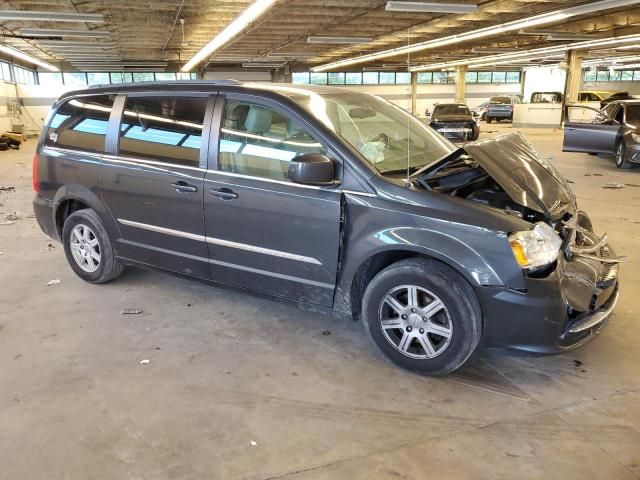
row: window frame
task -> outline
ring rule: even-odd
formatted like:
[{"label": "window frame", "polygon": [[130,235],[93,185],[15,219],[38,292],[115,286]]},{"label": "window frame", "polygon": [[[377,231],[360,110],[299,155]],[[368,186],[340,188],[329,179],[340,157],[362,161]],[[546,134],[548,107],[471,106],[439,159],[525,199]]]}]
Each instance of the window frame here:
[{"label": "window frame", "polygon": [[[294,187],[327,190],[333,190],[343,184],[344,161],[335,149],[327,141],[325,136],[310,122],[306,118],[285,102],[247,92],[243,93],[235,91],[220,91],[215,102],[210,131],[208,147],[209,154],[208,158],[207,173],[217,174],[239,178],[243,178],[270,183],[275,183]],[[328,156],[335,162],[336,180],[333,185],[323,186],[304,185],[288,181],[283,181],[266,177],[253,176],[220,170],[218,160],[221,131],[224,109],[227,99],[237,101],[244,101],[274,110],[285,117],[293,119],[304,127],[305,131],[326,150]]]},{"label": "window frame", "polygon": [[[210,143],[211,123],[217,92],[208,92],[188,90],[180,91],[161,91],[130,92],[118,94],[114,103],[112,113],[108,124],[105,150],[105,154],[117,158],[129,159],[141,163],[168,166],[172,168],[178,168],[196,170],[206,170],[207,158]],[[165,161],[151,159],[128,154],[120,155],[120,130],[126,101],[128,97],[136,98],[147,97],[190,97],[206,99],[202,133],[197,164],[193,166],[189,166]]]}]

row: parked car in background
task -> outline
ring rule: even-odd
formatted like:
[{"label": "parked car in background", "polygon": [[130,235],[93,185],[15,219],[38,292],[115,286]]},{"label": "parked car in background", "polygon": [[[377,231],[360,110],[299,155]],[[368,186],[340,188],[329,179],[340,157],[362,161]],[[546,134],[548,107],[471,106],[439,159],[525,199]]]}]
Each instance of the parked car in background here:
[{"label": "parked car in background", "polygon": [[477,106],[473,108],[471,108],[471,112],[474,118],[476,118],[483,121],[486,119],[486,114],[487,108],[490,102],[486,101]]},{"label": "parked car in background", "polygon": [[633,99],[634,97],[629,94],[629,92],[624,91],[622,92],[618,92],[613,94],[608,97],[607,97],[600,102],[600,107],[603,108],[610,103],[617,100],[624,100]]},{"label": "parked car in background", "polygon": [[613,92],[605,91],[583,91],[579,93],[578,100],[580,102],[600,102],[611,96]]},{"label": "parked car in background", "polygon": [[[640,100],[613,101],[600,110],[583,105],[566,105],[564,115],[564,132],[563,151],[614,154],[616,166],[624,170],[640,163]],[[591,116],[585,115],[585,111],[590,112]]]},{"label": "parked car in background", "polygon": [[513,114],[514,104],[522,103],[521,97],[514,95],[509,96],[495,96],[490,98],[485,117],[488,124],[494,121],[506,120],[513,121]]},{"label": "parked car in background", "polygon": [[455,141],[473,141],[478,139],[480,129],[479,126],[473,117],[468,107],[464,104],[452,103],[454,104],[438,104],[431,115],[430,119],[429,126],[445,137]]},{"label": "parked car in background", "polygon": [[563,94],[560,92],[534,92],[531,96],[530,103],[535,104],[545,103],[549,104],[553,104],[562,103],[563,98]]},{"label": "parked car in background", "polygon": [[[33,164],[34,210],[42,231],[62,242],[69,266],[83,280],[97,285],[117,278],[127,264],[165,270],[194,279],[234,286],[306,305],[312,309],[362,321],[366,334],[385,356],[402,367],[433,375],[449,373],[462,365],[480,344],[532,353],[558,353],[582,346],[601,332],[618,299],[618,262],[605,237],[597,237],[565,179],[520,134],[512,133],[457,147],[414,116],[378,97],[337,87],[200,81],[107,85],[64,93],[54,104],[39,139]],[[85,296],[100,295],[95,289],[86,289]]]}]

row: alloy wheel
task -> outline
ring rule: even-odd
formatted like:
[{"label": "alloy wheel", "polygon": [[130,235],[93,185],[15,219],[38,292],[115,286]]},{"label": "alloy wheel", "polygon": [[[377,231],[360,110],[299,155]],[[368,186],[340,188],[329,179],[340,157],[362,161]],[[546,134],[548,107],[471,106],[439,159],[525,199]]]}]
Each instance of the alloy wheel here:
[{"label": "alloy wheel", "polygon": [[623,165],[624,161],[624,144],[620,143],[617,148],[616,153],[616,157],[615,159],[616,163],[619,167]]},{"label": "alloy wheel", "polygon": [[382,299],[379,309],[379,320],[382,331],[387,341],[397,350],[405,356],[416,359],[428,359],[436,357],[444,352],[450,344],[453,332],[453,325],[448,310],[440,298],[430,291],[415,285],[401,285],[389,291]]},{"label": "alloy wheel", "polygon": [[86,225],[82,224],[77,224],[72,229],[70,235],[70,249],[73,257],[79,267],[84,271],[90,273],[95,272],[100,265],[101,255],[100,245],[96,236],[92,229]]}]

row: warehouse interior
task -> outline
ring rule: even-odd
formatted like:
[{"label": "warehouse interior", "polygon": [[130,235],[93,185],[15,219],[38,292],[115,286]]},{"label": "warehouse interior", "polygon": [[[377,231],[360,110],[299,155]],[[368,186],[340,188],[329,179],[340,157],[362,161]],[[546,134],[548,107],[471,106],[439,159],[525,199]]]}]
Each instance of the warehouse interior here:
[{"label": "warehouse interior", "polygon": [[[138,3],[119,0],[5,0],[0,6],[0,382],[0,479],[34,478],[231,479],[420,479],[438,477],[449,479],[636,479],[640,478],[640,299],[640,274],[634,267],[640,260],[640,152],[640,113],[633,119],[634,98],[640,99],[640,1],[628,0],[349,0],[153,0]],[[60,240],[44,233],[33,207],[36,165],[59,96],[93,89],[160,88],[167,83],[222,86],[229,80],[263,89],[356,92],[378,96],[432,126],[439,105],[466,105],[482,143],[517,132],[565,179],[580,209],[589,213],[596,234],[605,235],[620,257],[620,296],[598,339],[555,355],[528,355],[479,346],[459,370],[442,377],[424,376],[389,363],[370,343],[362,324],[309,306],[151,269],[128,266],[119,279],[100,285],[85,282],[70,269]],[[615,130],[610,150],[582,147],[598,135]],[[506,115],[495,113],[496,105],[506,104]],[[518,313],[499,319],[514,324]],[[467,141],[451,140],[463,150]]]}]

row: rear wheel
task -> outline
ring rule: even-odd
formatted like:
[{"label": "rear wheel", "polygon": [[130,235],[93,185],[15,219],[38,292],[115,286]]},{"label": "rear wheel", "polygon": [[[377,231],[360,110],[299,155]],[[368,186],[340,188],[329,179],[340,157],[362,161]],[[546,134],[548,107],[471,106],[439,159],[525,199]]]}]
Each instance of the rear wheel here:
[{"label": "rear wheel", "polygon": [[488,117],[486,117],[486,121],[488,124],[492,123],[493,119],[494,118]]},{"label": "rear wheel", "polygon": [[626,161],[625,157],[626,149],[624,142],[620,141],[618,144],[616,150],[615,160],[617,168],[622,169],[627,169],[631,167],[630,162]]},{"label": "rear wheel", "polygon": [[428,375],[444,375],[460,367],[475,350],[481,335],[481,316],[478,301],[471,287],[457,272],[438,261],[423,259],[409,259],[395,263],[375,276],[368,286],[363,299],[363,320],[365,329],[375,345],[389,360],[402,367]]},{"label": "rear wheel", "polygon": [[84,280],[96,284],[108,282],[121,274],[125,267],[116,259],[111,242],[104,226],[95,212],[91,209],[83,209],[72,213],[65,221],[62,232],[62,239],[65,252],[68,262],[76,274]]}]

